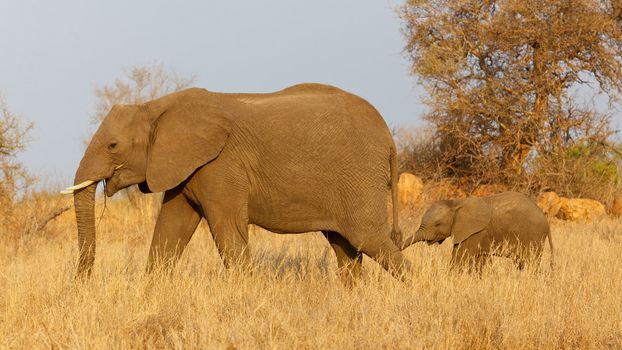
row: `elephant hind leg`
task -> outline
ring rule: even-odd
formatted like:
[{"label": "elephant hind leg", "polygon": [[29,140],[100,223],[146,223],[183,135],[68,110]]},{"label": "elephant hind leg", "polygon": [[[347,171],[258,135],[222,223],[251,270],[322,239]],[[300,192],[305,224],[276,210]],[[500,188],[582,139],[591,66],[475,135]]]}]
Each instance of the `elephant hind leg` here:
[{"label": "elephant hind leg", "polygon": [[523,249],[518,249],[518,253],[514,259],[516,265],[518,269],[522,271],[528,266],[533,267],[537,271],[539,271],[541,259],[542,259],[543,249],[541,244],[539,245],[532,244],[524,247],[520,247]]},{"label": "elephant hind leg", "polygon": [[405,281],[411,277],[412,265],[410,261],[406,259],[401,251],[394,242],[389,239],[389,241],[382,245],[382,248],[378,250],[374,249],[370,250],[364,250],[368,255],[381,264],[382,267],[393,275],[397,280]]},{"label": "elephant hind leg", "polygon": [[404,281],[410,278],[412,267],[411,263],[404,256],[400,250],[390,237],[389,231],[387,229],[385,235],[378,235],[378,232],[371,233],[359,236],[364,238],[359,240],[351,241],[352,245],[357,247],[360,252],[364,253],[376,261],[386,270],[399,280]]},{"label": "elephant hind leg", "polygon": [[360,276],[362,267],[362,255],[342,236],[338,233],[333,231],[322,231],[336,255],[338,267],[338,273],[343,283],[348,286],[353,286],[356,279]]},{"label": "elephant hind leg", "polygon": [[464,244],[456,244],[453,248],[449,265],[451,270],[459,272],[475,272],[481,275],[484,265],[490,260],[490,256],[487,253],[479,251],[473,251],[465,246]]},{"label": "elephant hind leg", "polygon": [[472,264],[474,270],[477,274],[481,276],[483,271],[484,266],[490,261],[491,257],[488,253],[479,253],[473,260]]}]

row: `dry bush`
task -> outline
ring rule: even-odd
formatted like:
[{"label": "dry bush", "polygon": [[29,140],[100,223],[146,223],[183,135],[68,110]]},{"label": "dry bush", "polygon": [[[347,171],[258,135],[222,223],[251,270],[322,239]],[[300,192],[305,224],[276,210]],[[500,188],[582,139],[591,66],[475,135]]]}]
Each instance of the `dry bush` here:
[{"label": "dry bush", "polygon": [[526,187],[533,190],[552,190],[563,196],[571,198],[587,198],[596,199],[609,207],[616,196],[622,192],[622,156],[621,147],[616,148],[604,147],[599,144],[584,143],[568,149],[565,154],[555,157],[538,157],[529,161],[534,170],[527,175]]},{"label": "dry bush", "polygon": [[17,157],[20,152],[24,150],[29,140],[28,134],[33,124],[24,123],[19,116],[10,111],[9,107],[2,95],[0,93],[0,228],[4,228],[4,231],[14,232],[23,229],[23,223],[15,220],[15,216],[19,211],[19,207],[24,204],[28,194],[28,190],[32,184],[33,180]]},{"label": "dry bush", "polygon": [[[563,163],[576,148],[597,145],[609,156],[617,154],[611,144],[611,110],[600,112],[590,103],[581,104],[572,93],[578,86],[590,85],[595,92],[607,94],[611,103],[616,102],[622,87],[622,7],[617,0],[546,1],[534,0],[485,1],[471,0],[448,1],[410,0],[400,10],[407,42],[405,51],[412,64],[411,73],[417,76],[429,95],[426,103],[431,111],[423,117],[433,129],[433,150],[437,157],[432,163],[441,177],[457,177],[471,182],[500,183],[521,187],[525,190],[537,191],[544,182],[555,185],[554,190],[577,194],[584,186],[565,174],[573,168],[559,168],[556,163]],[[592,162],[594,154],[584,155],[580,162]],[[603,197],[593,191],[578,194]],[[423,163],[425,174],[432,165]]]},{"label": "dry bush", "polygon": [[73,203],[72,198],[65,196],[59,195],[57,190],[50,192],[45,190],[41,191],[31,190],[12,206],[0,226],[3,235],[10,241],[23,243],[32,238],[32,235],[39,234],[45,235],[49,233],[44,230],[47,224],[73,207]]},{"label": "dry bush", "polygon": [[[37,235],[18,251],[0,243],[0,348],[220,348],[342,348],[569,349],[617,349],[622,347],[622,273],[619,257],[622,246],[622,221],[607,220],[580,224],[557,223],[552,229],[556,250],[556,269],[552,274],[548,268],[548,249],[544,252],[542,272],[515,270],[507,259],[494,259],[481,276],[455,274],[446,270],[451,247],[448,243],[438,246],[416,245],[405,252],[414,265],[412,281],[400,283],[365,257],[363,277],[353,288],[344,287],[335,274],[336,262],[328,244],[319,234],[277,235],[254,229],[250,236],[251,250],[255,263],[250,272],[241,268],[225,269],[204,223],[195,234],[173,274],[146,276],[144,270],[155,213],[131,206],[124,198],[109,201],[102,217],[103,203],[98,200],[98,251],[93,279],[82,282],[74,280],[77,251],[74,213],[65,213],[47,226],[45,236]],[[405,226],[405,232],[411,232],[416,226],[416,218],[412,218],[413,226]]]},{"label": "dry bush", "polygon": [[450,182],[468,194],[475,192],[483,186],[489,186],[521,191],[535,196],[542,191],[554,191],[560,195],[570,198],[589,198],[598,200],[610,207],[616,195],[622,193],[622,144],[615,147],[598,143],[587,142],[569,145],[563,154],[552,156],[541,156],[537,152],[526,160],[527,171],[518,178],[507,179],[490,170],[487,176],[450,176],[444,169],[443,156],[439,148],[440,143],[435,137],[434,132],[427,128],[397,127],[393,132],[398,151],[399,172],[411,172],[422,178],[426,184],[434,183]]},{"label": "dry bush", "polygon": [[20,152],[24,150],[29,140],[28,134],[33,125],[29,123],[24,124],[19,116],[11,112],[3,96],[0,93],[0,203],[2,207],[11,206],[18,196],[31,185],[32,179],[27,173],[22,164],[18,161],[17,156]]},{"label": "dry bush", "polygon": [[[47,223],[71,207],[67,199],[45,191],[32,190],[35,180],[27,171],[18,158],[19,153],[25,149],[29,140],[29,132],[32,127],[32,123],[24,123],[19,116],[11,112],[4,98],[0,94],[0,235],[9,242],[18,243],[29,239],[31,235],[41,232]],[[15,248],[19,245],[10,245]]]},{"label": "dry bush", "polygon": [[408,172],[413,173],[425,180],[438,180],[442,175],[442,171],[443,165],[438,142],[436,141],[434,129],[429,127],[415,127],[399,126],[392,130],[398,152],[398,162],[399,172]]}]

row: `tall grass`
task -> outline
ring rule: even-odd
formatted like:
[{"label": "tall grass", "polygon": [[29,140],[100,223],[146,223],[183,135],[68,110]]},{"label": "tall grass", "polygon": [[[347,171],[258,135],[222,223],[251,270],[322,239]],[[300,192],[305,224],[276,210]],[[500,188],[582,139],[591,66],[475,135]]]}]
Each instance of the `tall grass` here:
[{"label": "tall grass", "polygon": [[[0,248],[0,348],[222,348],[431,348],[622,349],[622,221],[607,220],[591,223],[556,223],[553,227],[556,269],[552,274],[548,268],[549,253],[546,248],[541,271],[516,271],[507,259],[494,259],[481,276],[451,273],[446,267],[451,248],[448,243],[438,246],[416,245],[405,252],[414,265],[411,281],[404,283],[395,280],[374,262],[365,258],[363,276],[353,288],[344,286],[335,273],[336,260],[329,246],[319,234],[284,236],[257,230],[251,232],[251,251],[255,263],[248,269],[224,268],[204,223],[195,234],[174,273],[147,276],[143,272],[157,209],[151,206],[131,207],[126,201],[109,201],[98,227],[98,250],[93,279],[81,283],[73,280],[77,252],[73,212],[68,212],[47,226],[44,231],[26,240],[17,240],[8,232],[3,232]],[[417,220],[411,217],[405,230],[412,230]]]}]

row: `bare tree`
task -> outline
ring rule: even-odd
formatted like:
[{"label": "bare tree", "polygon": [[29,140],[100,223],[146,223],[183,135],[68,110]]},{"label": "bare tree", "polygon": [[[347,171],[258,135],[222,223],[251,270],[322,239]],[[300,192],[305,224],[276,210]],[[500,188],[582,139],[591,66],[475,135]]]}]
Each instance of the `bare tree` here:
[{"label": "bare tree", "polygon": [[409,172],[414,173],[426,180],[440,180],[438,175],[442,173],[443,165],[441,161],[442,158],[439,151],[439,144],[436,139],[435,135],[435,131],[431,126],[417,127],[400,126],[393,128],[392,133],[395,140],[398,153],[398,164],[399,172]]},{"label": "bare tree", "polygon": [[169,93],[181,90],[188,87],[194,83],[195,77],[185,77],[180,75],[172,69],[166,69],[160,64],[152,66],[138,66],[124,70],[124,77],[120,79],[115,79],[113,84],[104,86],[95,90],[95,94],[97,98],[96,109],[93,119],[93,124],[99,124],[115,104],[140,104],[160,97]]},{"label": "bare tree", "polygon": [[[124,70],[124,77],[120,79],[115,79],[113,84],[104,86],[95,90],[95,94],[97,98],[95,113],[92,119],[92,124],[99,124],[109,112],[113,105],[118,104],[140,104],[160,97],[169,93],[181,90],[190,86],[194,82],[195,77],[185,77],[180,75],[172,69],[166,69],[160,64],[152,66],[138,66]],[[126,191],[129,200],[136,205],[139,197],[138,191],[134,185]]]},{"label": "bare tree", "polygon": [[17,158],[18,153],[24,150],[29,140],[28,134],[32,127],[31,123],[23,124],[19,116],[11,112],[3,96],[0,93],[0,206],[4,208],[10,207],[13,205],[17,195],[22,191],[26,190],[32,183],[33,179],[29,176],[24,167]]},{"label": "bare tree", "polygon": [[[590,104],[580,105],[569,92],[578,86],[591,83],[596,91],[606,93],[612,102],[616,100],[622,88],[622,2],[618,0],[409,0],[400,10],[407,42],[405,51],[412,63],[412,73],[418,77],[430,96],[426,101],[431,111],[424,117],[434,128],[441,159],[443,175],[469,178],[473,181],[520,183],[533,186],[533,175],[548,172],[555,179],[555,169],[541,167],[554,163],[556,159],[569,158],[569,151],[578,147],[599,148],[604,150],[589,155],[608,153],[612,132],[609,113],[600,113]],[[557,180],[569,180],[561,175]]]}]

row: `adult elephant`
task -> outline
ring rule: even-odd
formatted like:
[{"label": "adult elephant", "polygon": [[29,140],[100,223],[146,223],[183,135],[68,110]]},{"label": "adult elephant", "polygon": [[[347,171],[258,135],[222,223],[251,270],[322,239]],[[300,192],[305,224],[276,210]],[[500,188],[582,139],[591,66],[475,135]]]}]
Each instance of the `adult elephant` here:
[{"label": "adult elephant", "polygon": [[[97,183],[104,180],[106,196],[137,183],[143,192],[166,192],[153,236],[147,266],[149,271],[159,262],[174,263],[182,253],[201,219],[206,217],[218,250],[226,266],[239,259],[246,259],[248,238],[247,225],[251,223],[277,233],[295,233],[322,231],[335,251],[340,270],[355,274],[359,271],[363,253],[375,259],[386,269],[398,277],[409,265],[392,238],[399,237],[396,198],[397,176],[395,146],[387,126],[377,111],[365,100],[335,87],[317,84],[300,84],[272,93],[261,94],[239,93],[218,93],[196,88],[180,91],[140,105],[118,105],[113,107],[92,138],[76,172],[74,185],[64,192],[73,192],[77,218],[79,250],[78,275],[90,275],[94,263],[95,251],[94,199]],[[387,196],[390,188],[393,205],[393,226],[388,221]]]}]

